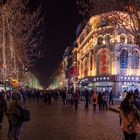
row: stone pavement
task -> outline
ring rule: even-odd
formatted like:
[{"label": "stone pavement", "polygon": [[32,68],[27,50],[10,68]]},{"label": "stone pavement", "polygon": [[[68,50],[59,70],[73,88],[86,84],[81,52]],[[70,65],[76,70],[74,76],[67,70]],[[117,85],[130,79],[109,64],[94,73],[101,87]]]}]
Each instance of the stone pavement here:
[{"label": "stone pavement", "polygon": [[[91,104],[89,110],[85,111],[83,103],[79,104],[79,107],[77,111],[76,111],[68,105],[64,106],[62,104],[60,101],[56,102],[53,102],[52,105],[46,105],[43,103],[37,103],[37,101],[28,100],[26,104],[27,108],[29,108],[30,111],[32,116],[32,120],[31,121],[24,124],[23,130],[21,136],[21,140],[123,140],[123,136],[121,131],[119,127],[119,118],[118,113],[115,113],[111,111],[106,111],[98,112],[100,111],[93,112],[92,110],[92,106]],[[0,140],[7,140],[7,136],[6,138],[8,128],[7,121],[5,117],[4,123],[4,127],[3,127],[1,135]]]}]

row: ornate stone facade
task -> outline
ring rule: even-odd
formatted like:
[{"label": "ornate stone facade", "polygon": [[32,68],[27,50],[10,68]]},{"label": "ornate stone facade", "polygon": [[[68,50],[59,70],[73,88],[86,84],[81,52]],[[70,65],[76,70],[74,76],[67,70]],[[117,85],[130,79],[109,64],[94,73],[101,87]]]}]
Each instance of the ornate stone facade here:
[{"label": "ornate stone facade", "polygon": [[103,15],[96,15],[98,16],[91,17],[91,18],[79,36],[76,40],[77,44],[77,48],[74,48],[74,54],[76,51],[77,55],[77,75],[79,80],[78,80],[80,90],[84,90],[86,88],[92,87],[94,91],[102,92],[108,90],[112,90],[114,94],[114,95],[118,96],[121,95],[122,91],[127,90],[129,86],[132,86],[139,87],[140,83],[140,47],[136,45],[135,46],[134,36],[131,34],[121,26],[113,26],[104,20]]}]

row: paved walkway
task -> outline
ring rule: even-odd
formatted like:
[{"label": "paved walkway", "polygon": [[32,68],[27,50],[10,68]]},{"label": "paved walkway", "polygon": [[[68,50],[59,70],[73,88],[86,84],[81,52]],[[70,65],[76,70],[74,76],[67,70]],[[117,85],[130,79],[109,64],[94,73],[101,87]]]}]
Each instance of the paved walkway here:
[{"label": "paved walkway", "polygon": [[[122,132],[120,131],[119,124],[119,119],[118,114],[111,111],[95,112],[92,111],[92,105],[88,111],[85,110],[83,104],[84,103],[80,104],[78,109],[76,112],[73,107],[72,109],[69,105],[64,107],[60,101],[56,102],[53,102],[53,104],[49,106],[42,103],[37,103],[36,101],[28,100],[26,105],[29,109],[32,115],[32,120],[29,122],[25,123],[23,129],[22,133],[21,140],[123,140]],[[7,136],[6,138],[8,128],[7,121],[5,117],[4,124],[5,124],[2,130],[0,140],[7,140]]]}]

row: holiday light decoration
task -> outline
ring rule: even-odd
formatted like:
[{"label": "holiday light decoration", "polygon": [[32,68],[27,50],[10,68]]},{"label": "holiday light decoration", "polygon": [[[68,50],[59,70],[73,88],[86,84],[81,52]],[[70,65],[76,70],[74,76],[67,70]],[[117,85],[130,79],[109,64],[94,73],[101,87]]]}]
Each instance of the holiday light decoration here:
[{"label": "holiday light decoration", "polygon": [[30,70],[31,67],[33,67],[35,62],[39,59],[44,56],[45,50],[44,51],[42,47],[41,48],[44,37],[43,39],[42,30],[45,20],[44,21],[45,16],[42,12],[42,10],[41,6],[37,6],[37,8],[33,9],[30,8],[29,3],[32,1],[28,0],[8,0],[0,4],[0,7],[0,38],[0,46],[1,44],[0,55],[1,58],[0,63],[0,79],[1,81],[5,81],[7,79],[14,78],[21,81],[26,81],[30,75],[29,71],[26,71],[26,69]]},{"label": "holiday light decoration", "polygon": [[4,14],[5,21],[9,29],[9,34],[11,34],[11,37],[12,47],[13,45],[15,50],[16,48],[15,54],[17,57],[21,59],[24,64],[28,67],[32,66],[37,59],[43,56],[44,52],[41,47],[40,49],[41,44],[43,41],[42,34],[42,30],[44,22],[44,15],[42,12],[41,6],[37,6],[39,7],[34,10],[31,10],[28,6],[30,0],[8,0],[6,3],[1,6],[0,11],[3,17]]}]

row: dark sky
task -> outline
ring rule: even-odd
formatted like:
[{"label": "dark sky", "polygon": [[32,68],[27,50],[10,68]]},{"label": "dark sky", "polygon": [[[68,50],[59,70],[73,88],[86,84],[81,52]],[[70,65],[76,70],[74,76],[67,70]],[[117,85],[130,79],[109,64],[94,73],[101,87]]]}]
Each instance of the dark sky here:
[{"label": "dark sky", "polygon": [[47,17],[46,32],[46,54],[45,58],[44,58],[38,62],[36,68],[37,66],[39,76],[42,82],[46,85],[48,85],[49,78],[55,70],[58,64],[60,64],[62,61],[62,56],[66,47],[72,44],[75,38],[75,32],[77,27],[81,20],[81,19],[78,13],[76,5],[75,0],[46,0],[45,4]]}]

